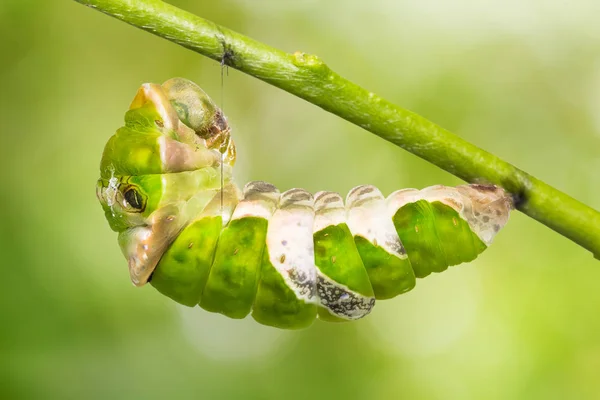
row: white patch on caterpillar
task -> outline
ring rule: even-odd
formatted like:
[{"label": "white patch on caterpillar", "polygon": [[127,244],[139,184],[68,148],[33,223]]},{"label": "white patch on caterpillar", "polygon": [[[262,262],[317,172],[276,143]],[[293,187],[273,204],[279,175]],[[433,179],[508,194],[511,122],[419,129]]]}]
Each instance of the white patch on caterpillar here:
[{"label": "white patch on caterpillar", "polygon": [[114,175],[114,171],[111,171],[111,178],[109,179],[108,186],[104,191],[105,195],[104,196],[107,204],[111,209],[113,217],[116,217],[114,212],[113,207],[117,193],[118,193],[119,181]]},{"label": "white patch on caterpillar", "polygon": [[241,192],[233,182],[230,182],[223,187],[223,196],[222,198],[223,202],[221,202],[221,190],[216,190],[212,191],[212,198],[199,215],[199,219],[208,216],[221,216],[223,226],[226,226],[229,222],[237,205],[238,205],[241,197]]},{"label": "white patch on caterpillar", "polygon": [[311,194],[302,189],[292,189],[281,194],[278,208],[269,221],[267,233],[267,245],[271,263],[281,275],[289,288],[293,290],[298,298],[310,303],[317,303],[316,290],[316,268],[314,260],[313,225],[314,219],[313,198]]},{"label": "white patch on caterpillar", "polygon": [[364,185],[353,188],[348,194],[346,199],[347,221],[349,227],[353,235],[363,237],[373,244],[381,247],[391,254],[403,259],[407,258],[407,254],[403,247],[392,220],[387,212],[385,200],[380,191],[375,187],[371,185]]},{"label": "white patch on caterpillar", "polygon": [[273,214],[277,207],[280,196],[279,190],[272,185],[261,181],[254,181],[245,185],[243,192],[243,199],[237,205],[231,219],[233,220],[248,217],[257,217],[269,220]]},{"label": "white patch on caterpillar", "polygon": [[322,191],[315,194],[315,219],[313,229],[313,234],[322,230],[330,226],[338,225],[346,222],[346,212],[342,198],[338,193]]},{"label": "white patch on caterpillar", "polygon": [[316,266],[317,274],[317,292],[320,305],[325,308],[333,315],[337,317],[349,320],[354,320],[359,319],[369,314],[375,304],[375,298],[356,293],[344,285],[335,281],[324,274]]},{"label": "white patch on caterpillar", "polygon": [[453,187],[438,185],[428,187],[421,190],[413,189],[403,189],[392,193],[387,199],[388,215],[392,218],[400,207],[421,200],[431,202],[438,201],[456,210],[460,217],[468,223],[472,231],[488,246],[492,243],[493,239],[499,230],[506,224],[512,205],[510,197],[502,188],[491,185],[482,185],[475,184]]}]

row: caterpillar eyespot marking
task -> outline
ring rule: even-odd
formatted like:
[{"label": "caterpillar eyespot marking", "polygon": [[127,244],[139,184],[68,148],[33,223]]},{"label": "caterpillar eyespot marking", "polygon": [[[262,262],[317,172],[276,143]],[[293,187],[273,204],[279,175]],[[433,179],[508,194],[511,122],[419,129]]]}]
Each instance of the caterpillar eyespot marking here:
[{"label": "caterpillar eyespot marking", "polygon": [[369,314],[377,300],[390,299],[414,288],[416,279],[474,259],[489,246],[497,233],[506,224],[513,205],[511,196],[498,186],[477,184],[452,187],[439,185],[421,189],[400,189],[386,197],[373,185],[361,185],[350,190],[345,198],[334,192],[311,193],[295,188],[282,193],[273,185],[260,181],[250,182],[240,189],[231,178],[237,152],[226,117],[200,87],[185,79],[174,78],[161,85],[146,83],[140,87],[128,110],[125,125],[110,138],[103,153],[96,193],[111,228],[118,233],[118,242],[127,261],[131,280],[138,287],[150,282],[158,291],[184,305],[196,306],[234,318],[252,317],[261,324],[294,330],[308,326],[317,318],[335,322],[356,320]]}]

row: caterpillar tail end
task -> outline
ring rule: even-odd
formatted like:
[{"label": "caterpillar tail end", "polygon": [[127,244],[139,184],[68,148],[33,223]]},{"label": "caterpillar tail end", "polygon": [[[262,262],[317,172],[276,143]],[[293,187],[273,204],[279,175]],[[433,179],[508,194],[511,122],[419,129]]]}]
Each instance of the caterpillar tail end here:
[{"label": "caterpillar tail end", "polygon": [[508,221],[510,211],[514,209],[514,205],[511,195],[502,188],[494,185],[474,184],[457,186],[458,191],[466,201],[463,202],[463,208],[459,211],[469,224],[471,228],[488,247],[498,232],[505,226]]}]

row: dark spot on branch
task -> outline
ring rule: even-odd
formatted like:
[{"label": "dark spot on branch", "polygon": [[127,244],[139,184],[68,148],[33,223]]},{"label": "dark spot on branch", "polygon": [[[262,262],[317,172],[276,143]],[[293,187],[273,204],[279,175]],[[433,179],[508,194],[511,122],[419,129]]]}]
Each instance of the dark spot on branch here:
[{"label": "dark spot on branch", "polygon": [[235,62],[237,56],[233,49],[227,42],[224,33],[219,30],[219,34],[216,36],[222,48],[221,61],[220,63],[222,68],[225,67],[230,67],[230,66],[235,68]]},{"label": "dark spot on branch", "polygon": [[524,190],[520,190],[522,191],[515,193],[511,193],[511,197],[514,208],[517,209],[524,206],[527,201],[527,197]]},{"label": "dark spot on branch", "polygon": [[235,65],[235,61],[236,55],[234,51],[226,44],[223,44],[223,51],[221,61],[221,66],[224,67],[230,67],[228,66],[234,67]]}]

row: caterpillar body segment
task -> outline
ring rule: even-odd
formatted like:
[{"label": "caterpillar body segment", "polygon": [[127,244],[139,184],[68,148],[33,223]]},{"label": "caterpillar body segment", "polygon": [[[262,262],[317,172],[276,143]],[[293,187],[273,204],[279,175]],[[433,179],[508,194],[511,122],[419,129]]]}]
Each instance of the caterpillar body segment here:
[{"label": "caterpillar body segment", "polygon": [[119,243],[128,263],[132,282],[139,286],[149,282],[160,292],[184,305],[196,306],[234,318],[243,318],[250,315],[259,323],[294,330],[308,326],[317,318],[328,321],[349,321],[364,317],[371,311],[377,299],[388,299],[411,290],[419,278],[474,259],[490,244],[495,235],[506,222],[512,205],[509,197],[501,188],[486,185],[434,186],[422,190],[405,189],[394,192],[386,198],[372,185],[362,185],[351,190],[344,201],[338,193],[320,192],[313,195],[301,189],[293,189],[280,193],[273,185],[263,182],[249,182],[241,192],[231,178],[236,152],[225,117],[201,89],[187,80],[175,78],[162,85],[143,84],[126,115],[126,123],[107,143],[101,163],[101,176],[97,185],[97,194],[111,228],[119,233]]},{"label": "caterpillar body segment", "polygon": [[153,268],[152,277],[152,284],[157,290],[182,304],[193,307],[199,303],[201,294],[209,277],[217,244],[224,226],[229,219],[240,197],[239,190],[232,183],[224,187],[223,194],[224,202],[222,206],[220,202],[221,195],[216,191],[207,191],[211,197],[202,211],[183,228],[166,251],[160,260],[161,269],[148,265],[148,269]]},{"label": "caterpillar body segment", "polygon": [[348,221],[357,248],[368,273],[376,298],[381,299],[388,299],[410,290],[415,286],[415,275],[403,245],[390,217],[384,197],[378,189],[370,185],[364,185],[352,189],[347,196]]},{"label": "caterpillar body segment", "polygon": [[279,194],[271,185],[249,184],[244,189],[243,199],[236,206],[230,221],[221,233],[207,284],[204,288],[202,300],[200,304],[204,309],[215,312],[219,312],[233,318],[244,318],[251,310],[258,286],[262,262],[262,256],[266,242],[268,221],[271,217],[277,206]]},{"label": "caterpillar body segment", "polygon": [[314,262],[314,246],[312,238],[312,231],[314,219],[314,204],[312,195],[301,189],[293,189],[281,194],[277,209],[268,223],[266,246],[263,258],[262,277],[256,296],[256,303],[252,315],[259,323],[293,329],[307,326],[314,320],[317,310],[316,284],[317,280]]},{"label": "caterpillar body segment", "polygon": [[318,192],[315,197],[315,210],[316,216],[313,231],[313,239],[315,247],[315,261],[318,277],[317,288],[320,306],[319,315],[321,319],[332,321],[358,319],[369,313],[374,305],[374,295],[370,280],[361,258],[360,254],[354,243],[354,238],[347,224],[347,215],[341,196],[333,192]]}]

